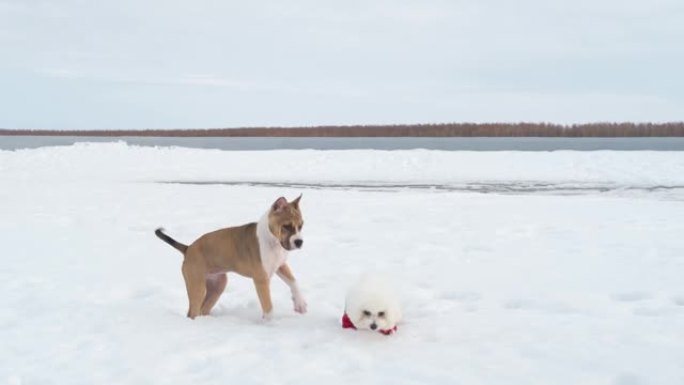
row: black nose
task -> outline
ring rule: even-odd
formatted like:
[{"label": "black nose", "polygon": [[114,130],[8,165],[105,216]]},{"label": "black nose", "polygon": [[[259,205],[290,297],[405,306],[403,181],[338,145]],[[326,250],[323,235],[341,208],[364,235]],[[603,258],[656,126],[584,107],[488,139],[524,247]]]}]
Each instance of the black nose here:
[{"label": "black nose", "polygon": [[378,327],[377,326],[375,323],[372,323],[370,326],[371,329],[374,330]]},{"label": "black nose", "polygon": [[302,244],[303,244],[303,240],[301,239],[296,239],[294,242],[294,243],[297,248],[301,248]]}]

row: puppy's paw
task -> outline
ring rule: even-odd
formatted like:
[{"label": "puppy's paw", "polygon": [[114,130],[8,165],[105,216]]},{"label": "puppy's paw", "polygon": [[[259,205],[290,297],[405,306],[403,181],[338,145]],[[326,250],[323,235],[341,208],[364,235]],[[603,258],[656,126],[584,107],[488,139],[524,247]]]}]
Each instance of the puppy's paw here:
[{"label": "puppy's paw", "polygon": [[270,321],[272,319],[273,315],[272,311],[267,313],[263,313],[262,318],[265,321]]},{"label": "puppy's paw", "polygon": [[299,296],[293,298],[294,310],[294,311],[298,313],[303,314],[307,312],[307,304],[303,297]]}]

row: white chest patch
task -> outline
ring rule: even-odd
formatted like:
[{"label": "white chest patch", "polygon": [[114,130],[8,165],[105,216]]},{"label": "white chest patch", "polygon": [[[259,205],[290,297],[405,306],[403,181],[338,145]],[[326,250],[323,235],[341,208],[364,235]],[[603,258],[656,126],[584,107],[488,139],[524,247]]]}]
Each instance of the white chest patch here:
[{"label": "white chest patch", "polygon": [[275,273],[277,269],[285,263],[287,259],[288,251],[283,248],[279,241],[270,231],[268,225],[268,212],[258,221],[256,230],[258,241],[261,260],[264,270],[270,278]]}]

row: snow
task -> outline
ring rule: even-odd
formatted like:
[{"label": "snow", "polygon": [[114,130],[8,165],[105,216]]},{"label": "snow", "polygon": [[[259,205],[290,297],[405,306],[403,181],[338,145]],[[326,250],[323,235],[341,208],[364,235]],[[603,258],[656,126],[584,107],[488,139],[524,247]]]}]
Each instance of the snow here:
[{"label": "snow", "polygon": [[[684,379],[684,152],[566,152],[302,151],[229,152],[206,150],[136,147],[116,142],[0,152],[0,243],[3,247],[0,278],[0,383],[17,384],[212,384],[216,383],[267,384],[678,384]],[[290,262],[310,308],[305,316],[293,313],[288,286],[277,280],[273,283],[274,320],[263,322],[251,281],[230,274],[228,287],[211,316],[191,321],[185,317],[187,301],[180,271],[181,255],[152,234],[161,225],[174,237],[187,243],[208,230],[255,221],[278,196],[296,197],[300,192],[305,222],[304,249],[290,254]],[[405,316],[397,334],[391,337],[342,329],[340,323],[347,284],[369,270],[383,271],[399,283]]]}]

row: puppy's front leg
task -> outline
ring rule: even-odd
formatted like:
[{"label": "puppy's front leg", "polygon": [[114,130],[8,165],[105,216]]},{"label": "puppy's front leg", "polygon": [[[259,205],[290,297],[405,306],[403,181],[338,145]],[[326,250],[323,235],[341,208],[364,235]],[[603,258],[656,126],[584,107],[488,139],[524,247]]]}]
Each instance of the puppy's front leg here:
[{"label": "puppy's front leg", "polygon": [[272,316],[272,304],[270,292],[270,282],[268,278],[262,278],[260,279],[254,279],[254,283],[261,306],[263,314],[263,319],[270,320]]},{"label": "puppy's front leg", "polygon": [[307,304],[289,267],[285,262],[277,271],[276,274],[287,284],[291,291],[294,305],[294,310],[298,313],[304,314],[307,310]]}]

